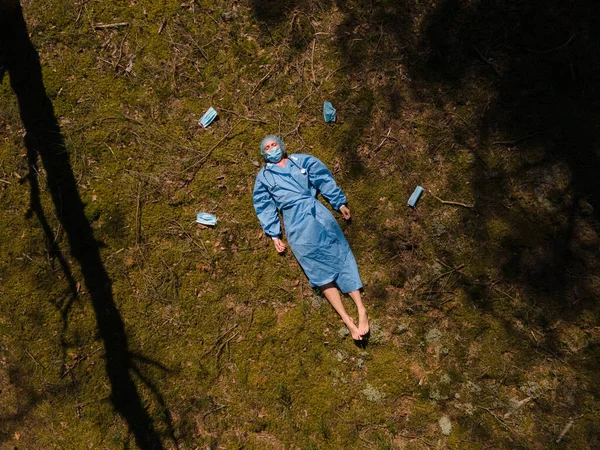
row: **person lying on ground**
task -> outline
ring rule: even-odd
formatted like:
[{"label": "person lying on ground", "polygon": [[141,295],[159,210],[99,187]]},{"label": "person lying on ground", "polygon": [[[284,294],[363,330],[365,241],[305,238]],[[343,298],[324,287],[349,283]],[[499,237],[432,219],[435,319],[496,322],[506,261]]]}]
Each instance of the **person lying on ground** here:
[{"label": "person lying on ground", "polygon": [[[286,235],[291,249],[309,280],[311,287],[319,287],[345,324],[354,340],[361,340],[369,331],[368,315],[361,299],[362,284],[354,256],[344,235],[333,215],[316,197],[319,193],[348,221],[351,216],[344,193],[337,185],[331,173],[318,158],[305,154],[287,154],[285,145],[279,137],[270,134],[261,142],[261,153],[266,163],[257,175],[253,193],[254,208],[265,234],[271,238],[278,253],[285,253],[286,245],[282,239],[282,228],[279,213],[282,217]],[[358,326],[345,310],[339,291],[349,294],[358,309]]]}]

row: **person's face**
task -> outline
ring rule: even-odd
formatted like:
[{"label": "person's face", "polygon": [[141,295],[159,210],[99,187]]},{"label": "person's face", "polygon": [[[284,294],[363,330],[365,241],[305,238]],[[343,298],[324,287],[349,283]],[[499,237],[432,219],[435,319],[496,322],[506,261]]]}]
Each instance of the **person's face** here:
[{"label": "person's face", "polygon": [[279,145],[276,140],[270,139],[268,140],[267,140],[264,146],[264,149],[265,153],[270,151],[272,149]]}]

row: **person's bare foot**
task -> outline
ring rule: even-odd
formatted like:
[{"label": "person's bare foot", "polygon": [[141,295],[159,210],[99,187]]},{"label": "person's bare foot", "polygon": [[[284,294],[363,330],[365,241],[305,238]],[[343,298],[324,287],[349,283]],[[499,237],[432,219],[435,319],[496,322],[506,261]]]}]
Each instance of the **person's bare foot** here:
[{"label": "person's bare foot", "polygon": [[345,324],[350,332],[351,335],[354,340],[362,340],[362,337],[357,326],[356,325],[354,319],[350,317],[349,316],[346,322],[345,320]]},{"label": "person's bare foot", "polygon": [[366,310],[367,309],[362,308],[364,309],[359,310],[359,320],[358,331],[361,336],[362,336],[366,335],[369,331],[369,327],[368,316]]}]

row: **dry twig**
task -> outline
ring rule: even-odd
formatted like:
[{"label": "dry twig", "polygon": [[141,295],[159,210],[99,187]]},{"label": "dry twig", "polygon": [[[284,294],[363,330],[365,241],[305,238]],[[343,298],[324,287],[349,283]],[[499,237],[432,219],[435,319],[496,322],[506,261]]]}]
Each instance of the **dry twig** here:
[{"label": "dry twig", "polygon": [[572,418],[565,426],[562,431],[558,437],[555,442],[558,443],[562,442],[561,441],[572,426],[574,422],[574,421]]},{"label": "dry twig", "polygon": [[313,41],[311,57],[311,65],[312,80],[316,85],[316,79],[314,69],[314,55],[316,43],[316,37]]},{"label": "dry twig", "polygon": [[494,64],[486,58],[483,55],[476,46],[473,46],[473,47],[482,60],[488,64],[489,66],[493,68],[497,75],[501,75],[498,69],[495,64]]},{"label": "dry twig", "polygon": [[254,122],[265,124],[267,124],[266,120],[261,119],[257,119],[249,116],[245,116],[238,113],[232,110],[229,110],[221,107],[220,110],[224,112],[227,112],[243,119]]},{"label": "dry twig", "polygon": [[140,199],[141,193],[141,187],[142,183],[141,180],[138,184],[138,188],[136,204],[135,228],[135,242],[138,246],[141,239],[141,214],[140,216],[141,208],[141,203]]},{"label": "dry twig", "polygon": [[219,405],[219,406],[208,411],[203,415],[203,419],[204,419],[209,415],[222,409],[227,407],[227,405]]},{"label": "dry twig", "polygon": [[258,82],[252,90],[251,92],[251,96],[253,96],[256,92],[262,85],[262,84],[272,76],[277,66],[273,66],[269,72]]},{"label": "dry twig", "polygon": [[557,47],[551,49],[545,50],[540,51],[532,49],[527,49],[528,52],[539,54],[545,54],[553,52],[561,49],[565,47],[575,38],[576,34],[574,33],[565,43]]},{"label": "dry twig", "polygon": [[506,424],[503,419],[500,418],[489,409],[485,407],[480,406],[476,406],[479,408],[486,411],[487,412],[499,422],[508,430],[512,432],[511,428]]},{"label": "dry twig", "polygon": [[390,135],[391,131],[391,126],[388,130],[387,134],[386,134],[381,142],[373,151],[373,152],[377,152],[384,144],[388,139]]},{"label": "dry twig", "polygon": [[[209,158],[213,151],[227,139],[235,129],[238,124],[240,123],[241,119],[236,122],[226,134],[215,144],[213,146],[205,155],[192,165],[185,169],[185,171],[195,168],[194,176],[207,159]],[[193,175],[191,178],[193,179]]]},{"label": "dry twig", "polygon": [[474,203],[470,205],[463,203],[459,202],[449,201],[443,200],[435,195],[431,190],[427,189],[428,192],[435,198],[443,204],[453,205],[456,206],[460,206],[466,208],[472,208],[476,205]]},{"label": "dry twig", "polygon": [[[227,334],[239,326],[238,325],[237,323],[231,327],[219,336],[217,338],[212,346],[199,357],[202,358],[207,355],[214,349],[215,349],[218,344]],[[232,338],[238,334],[239,334],[239,331],[237,331]],[[227,343],[231,338],[225,342]]]},{"label": "dry twig", "polygon": [[528,397],[523,400],[519,401],[518,403],[513,410],[509,412],[504,415],[504,419],[506,419],[508,418],[517,411],[523,406],[533,399],[533,397]]},{"label": "dry twig", "polygon": [[130,25],[129,24],[128,22],[121,22],[117,23],[113,23],[109,24],[98,23],[94,25],[95,30],[96,29],[101,29],[116,28],[126,26]]},{"label": "dry twig", "polygon": [[492,145],[513,145],[528,139],[535,136],[546,132],[550,130],[541,130],[543,131],[539,131],[528,134],[520,138],[514,139],[515,140],[498,141],[492,142]]}]

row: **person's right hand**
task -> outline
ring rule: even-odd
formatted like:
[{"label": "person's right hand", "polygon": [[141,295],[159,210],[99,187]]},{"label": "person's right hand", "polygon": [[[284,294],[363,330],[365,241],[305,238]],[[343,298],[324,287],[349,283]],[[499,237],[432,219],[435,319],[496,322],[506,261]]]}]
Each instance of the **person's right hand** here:
[{"label": "person's right hand", "polygon": [[340,212],[342,215],[343,219],[347,221],[351,218],[351,214],[349,208],[345,205],[344,205],[340,208]]},{"label": "person's right hand", "polygon": [[282,253],[286,250],[286,246],[284,242],[281,239],[277,238],[272,240],[274,241],[273,242],[277,251],[280,253]]}]

